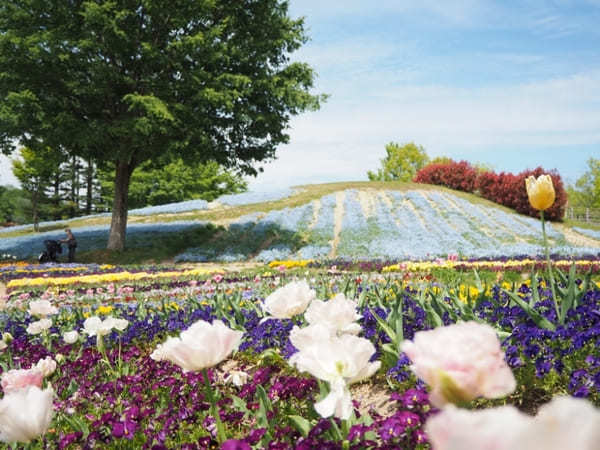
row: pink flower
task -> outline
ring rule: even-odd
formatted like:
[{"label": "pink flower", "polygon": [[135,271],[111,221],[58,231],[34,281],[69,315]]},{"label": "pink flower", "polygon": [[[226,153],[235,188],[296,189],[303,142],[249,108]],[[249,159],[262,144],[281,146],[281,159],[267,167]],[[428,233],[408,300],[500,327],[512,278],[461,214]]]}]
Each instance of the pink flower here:
[{"label": "pink flower", "polygon": [[530,447],[522,445],[520,438],[532,423],[532,418],[520,412],[514,406],[507,406],[482,410],[465,410],[457,408],[453,405],[448,405],[439,413],[429,418],[426,423],[425,430],[434,450],[496,450],[533,449]]},{"label": "pink flower", "polygon": [[213,281],[215,281],[217,283],[221,282],[223,280],[223,276],[220,274],[216,274],[212,277]]},{"label": "pink flower", "polygon": [[42,386],[43,374],[40,370],[34,367],[30,369],[13,369],[7,372],[3,373],[0,382],[5,394],[11,393],[29,386],[35,386],[39,388]]},{"label": "pink flower", "polygon": [[470,321],[415,333],[414,341],[404,341],[400,347],[412,361],[411,368],[416,375],[427,383],[431,389],[430,399],[433,406],[442,407],[449,402],[458,404],[470,401],[480,396],[488,398],[498,398],[514,392],[516,381],[504,358],[497,335],[491,326]]},{"label": "pink flower", "polygon": [[277,268],[278,271],[281,272],[285,272],[286,268],[286,266],[284,265],[279,265]]}]

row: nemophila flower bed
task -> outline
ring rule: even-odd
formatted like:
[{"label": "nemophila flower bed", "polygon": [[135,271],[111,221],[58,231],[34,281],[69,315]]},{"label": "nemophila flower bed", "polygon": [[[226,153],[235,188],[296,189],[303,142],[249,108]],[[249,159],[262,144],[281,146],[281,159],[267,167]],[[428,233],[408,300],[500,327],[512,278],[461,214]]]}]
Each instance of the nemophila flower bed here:
[{"label": "nemophila flower bed", "polygon": [[[507,442],[514,442],[513,429],[525,441],[538,434],[551,418],[559,431],[556,408],[571,410],[584,437],[586,426],[598,426],[600,399],[600,288],[583,277],[574,285],[534,278],[516,286],[444,285],[422,276],[416,283],[407,282],[400,273],[388,274],[313,272],[306,278],[304,266],[294,272],[273,270],[268,277],[238,274],[173,277],[174,286],[153,286],[153,280],[137,280],[122,289],[106,280],[91,287],[77,287],[67,294],[68,284],[28,296],[22,285],[20,295],[10,298],[1,317],[3,334],[1,356],[3,397],[0,404],[0,440],[30,440],[29,448],[220,448],[432,448],[448,448],[439,443],[439,429],[453,422],[452,431],[466,429],[475,436],[471,419],[484,431],[486,420],[512,424],[502,431]],[[494,361],[492,372],[473,361],[459,375],[451,368],[454,347],[467,347],[477,361]],[[418,353],[427,330],[444,330],[440,353],[425,355]],[[487,416],[473,417],[447,406],[447,402],[469,405]],[[26,396],[26,418],[14,419],[12,405]],[[577,297],[565,309],[559,300],[563,288],[573,289]],[[551,399],[559,393],[586,400],[574,403]],[[436,349],[435,334],[423,348]],[[482,385],[477,379],[496,380],[493,387]],[[506,403],[523,412],[495,408]],[[422,369],[425,356],[432,371]]]}]

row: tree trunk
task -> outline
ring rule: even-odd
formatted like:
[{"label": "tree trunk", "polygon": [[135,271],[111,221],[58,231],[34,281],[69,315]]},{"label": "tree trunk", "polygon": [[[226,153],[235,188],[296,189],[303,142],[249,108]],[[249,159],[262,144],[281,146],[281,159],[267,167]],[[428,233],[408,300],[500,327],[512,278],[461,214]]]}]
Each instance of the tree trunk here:
[{"label": "tree trunk", "polygon": [[114,188],[114,197],[113,204],[111,225],[107,247],[110,250],[123,250],[125,246],[125,242],[127,221],[127,213],[128,193],[131,174],[134,168],[132,164],[127,161],[118,161],[116,168],[116,172]]},{"label": "tree trunk", "polygon": [[92,211],[93,189],[93,183],[94,167],[91,158],[88,161],[88,165],[86,175],[86,215],[90,215]]},{"label": "tree trunk", "polygon": [[38,194],[39,186],[36,185],[36,186],[32,194],[32,216],[33,221],[34,229],[35,232],[39,232],[39,228],[38,207]]}]

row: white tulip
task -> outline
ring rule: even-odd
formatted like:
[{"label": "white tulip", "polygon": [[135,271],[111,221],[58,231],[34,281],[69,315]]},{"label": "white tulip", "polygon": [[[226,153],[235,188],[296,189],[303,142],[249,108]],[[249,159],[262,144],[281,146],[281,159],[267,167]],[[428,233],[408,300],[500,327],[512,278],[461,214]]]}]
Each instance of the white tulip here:
[{"label": "white tulip", "polygon": [[68,344],[72,344],[78,341],[79,337],[79,333],[75,330],[71,330],[73,331],[65,332],[63,336],[63,340]]},{"label": "white tulip", "polygon": [[31,386],[24,389],[20,389],[4,396],[0,403],[0,440],[7,443],[16,442],[27,443],[46,432],[52,419],[53,409],[53,390],[49,388],[42,390],[35,386]]},{"label": "white tulip", "polygon": [[375,352],[375,348],[369,340],[352,335],[346,334],[335,337],[302,348],[291,360],[291,364],[295,365],[300,371],[305,371],[318,378],[329,383],[331,389],[329,395],[315,405],[316,410],[325,418],[333,414],[342,419],[349,419],[352,409],[351,398],[347,386],[367,378],[374,374],[379,368],[381,363],[369,361]]},{"label": "white tulip", "polygon": [[316,292],[310,287],[306,281],[302,280],[297,282],[292,282],[278,289],[269,295],[265,300],[263,308],[267,313],[276,318],[281,319],[291,318],[304,312],[308,306],[316,297]]},{"label": "white tulip", "polygon": [[167,360],[179,366],[185,371],[196,371],[215,366],[229,356],[238,346],[244,332],[231,330],[222,321],[216,320],[211,323],[201,320],[193,324],[178,337],[169,337],[164,344],[160,344],[150,356],[154,360],[160,361]]},{"label": "white tulip", "polygon": [[55,360],[49,356],[38,361],[34,368],[40,371],[44,377],[51,375],[56,369],[57,364]]},{"label": "white tulip", "polygon": [[304,316],[309,324],[321,323],[331,329],[335,333],[339,333],[358,334],[361,329],[360,325],[355,322],[361,317],[357,310],[357,304],[353,301],[346,298],[345,295],[340,293],[333,298],[327,301],[316,300],[312,301],[305,312]]},{"label": "white tulip", "polygon": [[540,407],[532,425],[520,439],[519,444],[524,448],[535,450],[554,450],[571,448],[581,450],[594,450],[599,448],[600,442],[600,410],[596,408],[587,400],[565,396],[558,396],[548,403]]},{"label": "white tulip", "polygon": [[45,331],[51,327],[53,322],[49,319],[45,318],[38,321],[32,322],[29,324],[26,330],[28,334],[35,335],[39,334]]},{"label": "white tulip", "polygon": [[47,300],[38,300],[30,302],[29,307],[29,313],[33,316],[44,317],[58,313],[58,309],[54,306]]},{"label": "white tulip", "polygon": [[125,319],[115,318],[111,316],[109,316],[104,320],[105,326],[109,326],[119,331],[123,331],[128,325],[129,321]]},{"label": "white tulip", "polygon": [[98,316],[91,316],[85,320],[83,326],[84,326],[83,331],[90,336],[104,336],[108,334],[112,331],[112,324],[108,319],[104,321]]}]

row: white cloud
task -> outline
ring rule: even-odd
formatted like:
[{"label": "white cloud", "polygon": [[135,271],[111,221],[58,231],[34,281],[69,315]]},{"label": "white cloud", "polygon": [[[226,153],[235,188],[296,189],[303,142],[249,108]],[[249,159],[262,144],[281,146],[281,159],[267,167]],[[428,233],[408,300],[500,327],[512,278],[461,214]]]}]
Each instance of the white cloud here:
[{"label": "white cloud", "polygon": [[8,185],[19,186],[19,182],[14,176],[12,172],[12,168],[11,164],[10,159],[3,155],[0,155],[0,185]]},{"label": "white cloud", "polygon": [[[511,149],[528,148],[537,153],[540,148],[553,148],[600,145],[600,111],[597,106],[600,102],[600,72],[589,72],[565,78],[551,79],[541,82],[500,87],[462,88],[443,86],[386,86],[385,94],[369,97],[353,105],[337,103],[335,97],[318,112],[305,114],[292,120],[291,144],[278,149],[279,160],[266,166],[265,173],[251,184],[279,186],[315,182],[366,179],[366,170],[375,170],[384,154],[384,145],[391,141],[404,142],[413,141],[424,146],[430,156],[464,154],[471,154],[474,161],[480,160],[482,152],[492,152],[500,148]],[[577,157],[565,154],[566,159]],[[562,166],[558,160],[555,165]]]}]

